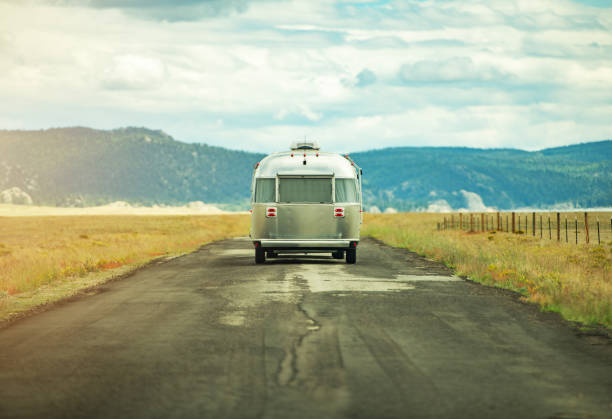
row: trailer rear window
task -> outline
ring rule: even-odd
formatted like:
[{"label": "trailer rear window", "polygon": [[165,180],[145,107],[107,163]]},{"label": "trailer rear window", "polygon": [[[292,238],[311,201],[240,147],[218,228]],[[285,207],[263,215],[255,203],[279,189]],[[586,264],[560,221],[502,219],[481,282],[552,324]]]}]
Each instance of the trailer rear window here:
[{"label": "trailer rear window", "polygon": [[264,178],[260,178],[256,179],[255,192],[255,202],[275,202],[275,178],[268,179]]},{"label": "trailer rear window", "polygon": [[279,201],[286,203],[331,203],[332,199],[332,187],[331,178],[279,178]]},{"label": "trailer rear window", "polygon": [[350,178],[348,179],[336,178],[335,183],[335,202],[359,202],[358,199],[356,184],[355,179]]}]

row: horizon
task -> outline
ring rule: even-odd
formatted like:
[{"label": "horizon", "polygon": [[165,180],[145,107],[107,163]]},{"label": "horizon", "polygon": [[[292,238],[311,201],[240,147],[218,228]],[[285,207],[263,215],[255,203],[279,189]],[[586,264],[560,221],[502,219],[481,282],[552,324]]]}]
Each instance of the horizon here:
[{"label": "horizon", "polygon": [[[337,153],[341,154],[346,153],[360,153],[376,151],[381,151],[386,149],[403,148],[425,148],[440,149],[444,148],[453,149],[461,148],[468,149],[489,151],[504,150],[510,150],[528,152],[538,152],[551,149],[575,146],[612,141],[612,138],[592,140],[582,140],[574,143],[535,149],[529,149],[514,147],[485,147],[458,145],[449,146],[441,145],[396,145],[385,147],[370,148],[357,150],[329,150],[324,148],[325,142],[314,138],[312,140],[318,141],[322,151]],[[169,134],[166,130],[140,126],[127,126],[105,129],[77,125],[77,126],[54,127],[34,129],[12,129],[0,128],[0,132],[3,131],[8,132],[12,131],[23,132],[38,132],[55,130],[74,129],[88,129],[96,131],[105,131],[107,132],[131,129],[140,130],[146,130],[154,132],[160,132],[171,137],[173,141],[180,142],[186,144],[198,144],[213,147],[218,147],[230,150],[258,154],[269,154],[287,150],[278,148],[272,151],[255,151],[243,149],[233,148],[223,145],[218,145],[200,141],[186,141]],[[295,139],[288,139],[287,143],[288,145]]]},{"label": "horizon", "polygon": [[612,3],[602,0],[573,0],[509,1],[323,0],[307,2],[292,0],[196,0],[179,4],[171,0],[118,2],[107,0],[0,0],[0,67],[4,68],[0,85],[0,127],[29,130],[55,126],[87,126],[105,130],[118,126],[162,126],[171,137],[233,149],[268,152],[278,148],[279,138],[316,138],[334,150],[371,150],[373,137],[377,147],[419,146],[523,149],[529,151],[612,138],[612,90],[604,88],[612,85]]}]

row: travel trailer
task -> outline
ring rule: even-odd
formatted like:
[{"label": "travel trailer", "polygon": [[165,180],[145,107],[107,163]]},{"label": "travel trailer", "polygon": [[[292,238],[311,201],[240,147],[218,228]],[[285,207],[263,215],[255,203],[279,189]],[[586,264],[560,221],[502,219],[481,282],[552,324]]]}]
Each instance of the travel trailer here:
[{"label": "travel trailer", "polygon": [[252,208],[250,236],[255,248],[255,260],[257,264],[264,263],[266,258],[276,258],[279,254],[300,253],[330,253],[335,259],[342,259],[346,256],[346,263],[355,264],[362,219],[362,171],[350,157],[333,153],[321,152],[317,142],[294,142],[289,151],[268,155],[255,166],[252,182],[251,204]]}]

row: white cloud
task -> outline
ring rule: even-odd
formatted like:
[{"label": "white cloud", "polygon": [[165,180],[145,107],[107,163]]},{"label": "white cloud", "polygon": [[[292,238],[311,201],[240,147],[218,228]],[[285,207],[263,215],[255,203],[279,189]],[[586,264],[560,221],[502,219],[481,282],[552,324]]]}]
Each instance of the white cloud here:
[{"label": "white cloud", "polygon": [[[206,18],[243,13],[247,10],[252,0],[186,0],[179,2],[170,0],[55,0],[30,0],[30,3],[48,3],[60,6],[67,6],[100,9],[110,9],[119,10],[136,18],[166,21],[191,21]],[[22,0],[7,0],[11,1],[24,1]]]},{"label": "white cloud", "polygon": [[477,66],[470,57],[453,57],[443,60],[426,60],[418,61],[413,64],[405,64],[400,69],[400,76],[403,81],[408,82],[442,82],[465,81],[494,81],[498,83],[503,82],[509,76],[491,66]]},{"label": "white cloud", "polygon": [[376,1],[351,4],[329,0],[313,2],[242,1],[227,4],[218,13],[204,8],[221,6],[218,2],[196,2],[200,12],[185,20],[173,15],[165,2],[160,7],[118,7],[119,2],[77,7],[71,1],[58,8],[42,1],[23,2],[0,0],[0,109],[2,128],[42,128],[66,125],[87,125],[104,128],[132,125],[146,125],[165,130],[180,140],[199,140],[239,148],[269,151],[302,135],[320,139],[329,149],[350,151],[401,145],[455,145],[536,148],[611,137],[612,93],[606,87],[612,85],[612,9],[593,8],[566,0],[525,1],[521,0],[418,2],[389,1],[383,8]]},{"label": "white cloud", "polygon": [[166,72],[163,63],[158,59],[133,55],[125,55],[113,58],[112,64],[104,71],[102,82],[105,88],[112,90],[153,90],[159,87],[165,78]]}]

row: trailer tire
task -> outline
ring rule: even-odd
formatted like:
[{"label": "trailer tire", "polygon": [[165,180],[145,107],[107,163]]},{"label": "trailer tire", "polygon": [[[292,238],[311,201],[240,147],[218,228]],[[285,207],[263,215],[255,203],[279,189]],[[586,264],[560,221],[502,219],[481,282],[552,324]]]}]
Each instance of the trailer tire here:
[{"label": "trailer tire", "polygon": [[255,250],[255,263],[257,264],[261,264],[265,262],[265,258],[266,258],[264,249],[257,247]]},{"label": "trailer tire", "polygon": [[346,263],[349,264],[355,264],[356,262],[356,248],[351,248],[346,250]]},{"label": "trailer tire", "polygon": [[343,259],[344,257],[344,252],[343,250],[340,250],[332,252],[332,257],[335,259]]}]

